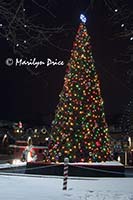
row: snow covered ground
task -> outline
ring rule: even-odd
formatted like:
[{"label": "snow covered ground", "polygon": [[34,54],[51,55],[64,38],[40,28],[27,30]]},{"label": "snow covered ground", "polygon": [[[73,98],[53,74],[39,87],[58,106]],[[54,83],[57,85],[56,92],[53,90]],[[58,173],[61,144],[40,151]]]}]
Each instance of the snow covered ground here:
[{"label": "snow covered ground", "polygon": [[12,176],[4,175],[0,175],[0,199],[3,200],[24,200],[28,199],[37,200],[133,200],[133,178],[74,178],[70,177],[68,180],[68,187],[67,191],[63,191],[62,189],[63,183],[63,178],[61,177],[46,176],[34,177],[26,177],[26,175],[22,176],[14,176],[12,173]]}]

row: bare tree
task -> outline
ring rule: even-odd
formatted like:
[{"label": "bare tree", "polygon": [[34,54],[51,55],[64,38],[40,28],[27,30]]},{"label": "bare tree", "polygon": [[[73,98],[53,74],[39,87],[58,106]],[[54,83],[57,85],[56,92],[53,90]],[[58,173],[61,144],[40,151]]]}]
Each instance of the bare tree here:
[{"label": "bare tree", "polygon": [[[40,45],[44,45],[48,44],[53,45],[51,39],[53,35],[61,33],[65,31],[65,25],[63,25],[59,27],[46,27],[45,25],[45,21],[44,19],[44,24],[36,24],[34,20],[34,18],[39,14],[35,12],[34,16],[29,16],[26,14],[26,10],[24,6],[24,0],[18,1],[18,2],[14,0],[7,2],[3,1],[5,0],[0,0],[0,17],[2,22],[0,25],[0,37],[4,38],[9,41],[13,48],[14,53],[23,56],[23,55],[31,53],[32,49],[39,46]],[[49,14],[52,18],[56,16],[49,10],[48,5],[49,1],[43,6],[39,5],[36,1],[33,1],[34,3],[35,4]]]},{"label": "bare tree", "polygon": [[[37,8],[37,13],[34,13],[34,15],[28,15],[24,5],[25,4],[24,0],[17,1],[15,0],[7,0],[9,1],[0,0],[0,36],[1,38],[5,38],[9,43],[9,44],[13,49],[13,53],[18,56],[21,56],[21,58],[26,57],[32,54],[33,49],[38,48],[41,46],[53,46],[64,51],[67,51],[67,49],[63,49],[58,45],[53,43],[55,34],[63,34],[66,30],[69,31],[71,30],[67,28],[66,29],[65,25],[58,26],[56,25],[53,26],[52,24],[46,25],[45,16],[48,15],[52,18],[56,18],[56,17],[52,11],[50,9],[50,5],[54,2],[49,0],[43,5],[41,5],[34,0],[30,3],[33,3]],[[39,19],[39,15],[38,10],[41,9],[44,11],[44,21],[45,22],[41,23],[35,18]],[[29,72],[33,75],[37,75],[39,74],[35,72],[29,68],[27,68]]]},{"label": "bare tree", "polygon": [[[133,38],[133,26],[132,22],[133,18],[133,11],[128,1],[118,0],[120,1],[114,0],[104,0],[105,4],[107,7],[109,12],[108,17],[108,18],[111,23],[111,24],[113,31],[113,37],[110,39],[117,40],[115,39],[127,40],[132,42]],[[115,62],[118,62],[128,64],[132,62],[133,60],[133,47],[131,43],[130,42],[127,46],[127,49],[125,55],[121,54],[119,58],[114,59]]]}]

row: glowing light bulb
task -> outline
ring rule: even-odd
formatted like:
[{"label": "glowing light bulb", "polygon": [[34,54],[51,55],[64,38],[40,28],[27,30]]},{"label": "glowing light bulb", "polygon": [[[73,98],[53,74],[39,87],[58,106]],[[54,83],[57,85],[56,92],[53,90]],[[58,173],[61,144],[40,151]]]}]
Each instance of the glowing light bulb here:
[{"label": "glowing light bulb", "polygon": [[121,27],[124,27],[126,25],[122,24],[121,23]]},{"label": "glowing light bulb", "polygon": [[133,38],[133,37],[131,37],[130,39],[132,42]]},{"label": "glowing light bulb", "polygon": [[85,16],[86,15],[81,14],[80,16],[80,20],[84,23],[86,23],[86,19],[87,20]]},{"label": "glowing light bulb", "polygon": [[115,12],[118,12],[118,9],[115,9]]}]

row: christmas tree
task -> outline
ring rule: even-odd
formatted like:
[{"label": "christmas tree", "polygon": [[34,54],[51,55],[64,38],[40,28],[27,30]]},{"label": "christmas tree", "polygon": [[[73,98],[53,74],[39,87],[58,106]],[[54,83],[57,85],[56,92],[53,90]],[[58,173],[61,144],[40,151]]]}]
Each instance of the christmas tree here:
[{"label": "christmas tree", "polygon": [[80,24],[73,47],[64,80],[64,84],[63,89],[60,94],[60,100],[56,110],[54,122],[53,120],[52,125],[52,129],[51,133],[52,137],[52,145],[50,151],[50,160],[53,162],[63,162],[65,157],[68,157],[70,162],[98,162],[110,160],[110,145],[107,126],[105,118],[103,102],[101,95],[98,77],[96,71],[92,54],[90,42],[90,37],[87,32],[84,19]]}]

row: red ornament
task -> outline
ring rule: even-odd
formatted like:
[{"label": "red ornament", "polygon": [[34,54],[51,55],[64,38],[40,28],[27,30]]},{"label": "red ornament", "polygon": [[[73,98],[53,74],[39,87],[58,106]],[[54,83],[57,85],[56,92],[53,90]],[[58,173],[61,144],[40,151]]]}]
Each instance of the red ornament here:
[{"label": "red ornament", "polygon": [[96,141],[96,146],[99,147],[101,146],[101,143],[98,141]]},{"label": "red ornament", "polygon": [[69,68],[67,66],[66,73],[69,73]]},{"label": "red ornament", "polygon": [[21,120],[20,122],[19,120],[18,127],[21,129],[23,126]]},{"label": "red ornament", "polygon": [[67,64],[66,73],[69,73],[70,71],[70,65],[71,67],[70,63]]}]

